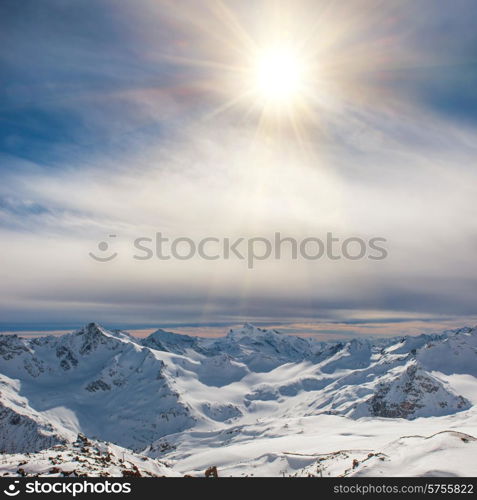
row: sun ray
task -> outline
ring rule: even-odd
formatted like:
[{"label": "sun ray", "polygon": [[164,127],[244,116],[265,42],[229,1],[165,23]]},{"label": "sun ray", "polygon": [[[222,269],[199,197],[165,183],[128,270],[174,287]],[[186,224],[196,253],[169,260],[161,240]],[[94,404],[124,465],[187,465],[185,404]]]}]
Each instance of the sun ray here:
[{"label": "sun ray", "polygon": [[216,8],[213,12],[224,24],[230,28],[229,36],[231,33],[235,34],[236,39],[240,41],[247,52],[252,52],[256,49],[256,45],[253,39],[245,29],[241,25],[232,11],[220,0],[214,0],[213,4]]},{"label": "sun ray", "polygon": [[184,13],[174,12],[173,21],[185,21],[191,29],[190,43],[174,46],[174,53],[158,57],[183,67],[203,68],[186,85],[195,91],[194,98],[201,92],[212,106],[203,117],[205,121],[229,113],[236,124],[245,122],[255,128],[255,140],[276,136],[277,147],[283,142],[279,135],[288,132],[285,142],[294,141],[307,157],[317,145],[316,137],[325,137],[324,129],[349,106],[372,106],[386,98],[374,82],[388,70],[395,71],[400,67],[419,66],[419,57],[413,54],[393,58],[388,49],[405,51],[388,39],[379,39],[380,43],[369,43],[363,35],[365,31],[394,15],[392,8],[377,11],[368,5],[364,13],[359,6],[345,6],[336,0],[306,1],[299,3],[271,0],[259,3],[254,8],[253,23],[247,8],[222,0],[207,1],[208,16],[202,16],[200,6]]}]

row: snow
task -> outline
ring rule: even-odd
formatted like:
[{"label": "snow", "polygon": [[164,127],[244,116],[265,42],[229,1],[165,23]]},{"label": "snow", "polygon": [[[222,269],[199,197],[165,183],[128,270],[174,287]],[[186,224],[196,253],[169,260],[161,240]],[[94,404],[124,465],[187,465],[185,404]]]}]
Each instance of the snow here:
[{"label": "snow", "polygon": [[[477,329],[467,328],[436,335],[377,340],[365,339],[329,343],[286,335],[247,324],[218,339],[197,338],[160,330],[141,340],[121,330],[110,331],[93,322],[72,334],[31,339],[0,335],[0,449],[5,452],[5,471],[15,473],[17,454],[32,453],[29,464],[44,464],[43,452],[55,446],[66,447],[57,461],[71,464],[70,450],[80,432],[95,442],[118,447],[142,461],[161,459],[173,467],[167,473],[201,475],[208,466],[217,466],[221,475],[464,475],[477,472],[476,462],[469,459],[475,452],[477,429]],[[121,470],[99,462],[94,470],[98,474],[102,466],[111,475],[121,474]],[[161,476],[161,468],[148,471]]]},{"label": "snow", "polygon": [[178,477],[178,473],[173,471],[167,463],[136,454],[127,449],[107,443],[90,440],[80,434],[74,442],[57,446],[34,453],[16,454],[6,455],[0,458],[0,476],[22,476],[30,477],[34,476],[49,477],[96,477],[100,476],[125,477],[129,476],[144,477]]},{"label": "snow", "polygon": [[[477,451],[477,439],[467,434],[453,431],[444,431],[427,437],[423,436],[416,436],[402,437],[390,443],[384,447],[379,455],[374,455],[358,465],[355,470],[350,472],[349,476],[356,476],[381,475],[385,477],[392,476],[424,476],[428,477],[471,476],[475,475],[475,458]],[[458,461],[454,460],[456,455],[460,457]]]}]

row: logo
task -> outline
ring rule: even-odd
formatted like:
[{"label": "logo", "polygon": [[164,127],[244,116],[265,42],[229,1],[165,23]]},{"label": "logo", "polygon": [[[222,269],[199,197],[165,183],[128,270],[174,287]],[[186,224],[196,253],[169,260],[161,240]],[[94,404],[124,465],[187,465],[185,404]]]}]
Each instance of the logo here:
[{"label": "logo", "polygon": [[[91,252],[89,252],[90,257],[99,262],[108,262],[116,258],[118,254],[117,252],[107,256],[98,256]],[[107,252],[109,248],[109,244],[105,241],[102,241],[98,243],[98,250],[102,252]],[[114,234],[111,235],[109,235],[109,238],[115,238],[118,236]]]},{"label": "logo", "polygon": [[[387,258],[389,252],[384,245],[388,239],[381,237],[364,238],[357,236],[351,236],[344,239],[337,237],[331,232],[327,232],[325,237],[308,237],[300,239],[292,237],[283,237],[280,232],[275,232],[273,238],[267,237],[252,237],[219,238],[210,236],[204,237],[196,241],[188,237],[167,238],[161,232],[157,232],[151,237],[136,237],[133,242],[134,249],[139,250],[131,257],[136,260],[145,261],[155,258],[162,260],[176,259],[180,261],[185,261],[197,258],[209,261],[221,259],[227,260],[234,258],[247,262],[248,269],[254,269],[257,262],[269,259],[281,260],[283,255],[293,260],[300,258],[312,261],[323,259],[334,261],[340,260],[359,261],[365,259],[373,261],[379,261]],[[101,254],[89,252],[90,257],[99,262],[110,262],[118,256],[117,252],[111,253],[108,241],[101,241],[96,245]],[[111,234],[108,238],[117,238],[116,234]]]},{"label": "logo", "polygon": [[8,486],[9,487],[4,490],[4,493],[8,496],[12,497],[17,496],[20,492],[16,485],[18,485],[20,481],[16,480]]}]

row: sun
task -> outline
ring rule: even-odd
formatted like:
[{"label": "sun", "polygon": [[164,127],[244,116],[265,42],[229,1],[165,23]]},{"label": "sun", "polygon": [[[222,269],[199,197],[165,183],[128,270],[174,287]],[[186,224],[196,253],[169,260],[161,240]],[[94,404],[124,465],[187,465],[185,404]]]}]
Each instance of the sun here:
[{"label": "sun", "polygon": [[305,63],[298,53],[290,47],[279,46],[257,51],[252,70],[252,85],[255,96],[266,104],[280,106],[290,105],[298,100],[303,94],[305,89],[307,68]]}]

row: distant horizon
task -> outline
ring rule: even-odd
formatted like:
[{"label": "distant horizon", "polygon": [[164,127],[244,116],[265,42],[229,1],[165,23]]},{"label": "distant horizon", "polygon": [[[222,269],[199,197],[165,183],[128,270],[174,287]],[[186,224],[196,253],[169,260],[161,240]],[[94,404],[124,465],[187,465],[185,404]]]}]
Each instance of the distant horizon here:
[{"label": "distant horizon", "polygon": [[312,337],[326,341],[339,340],[348,340],[359,337],[378,338],[389,338],[403,336],[414,336],[422,334],[431,334],[468,327],[474,328],[477,324],[477,316],[459,319],[451,318],[438,320],[417,318],[416,319],[372,320],[304,322],[286,322],[254,321],[207,323],[169,323],[120,325],[115,323],[96,321],[87,321],[83,323],[72,323],[68,325],[7,325],[0,323],[0,334],[14,334],[24,337],[38,337],[50,335],[62,335],[79,330],[89,323],[94,322],[109,330],[123,330],[139,338],[143,338],[157,330],[161,329],[184,335],[211,338],[224,336],[232,329],[238,329],[247,323],[269,330],[276,330],[284,334],[305,337]]}]

